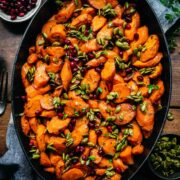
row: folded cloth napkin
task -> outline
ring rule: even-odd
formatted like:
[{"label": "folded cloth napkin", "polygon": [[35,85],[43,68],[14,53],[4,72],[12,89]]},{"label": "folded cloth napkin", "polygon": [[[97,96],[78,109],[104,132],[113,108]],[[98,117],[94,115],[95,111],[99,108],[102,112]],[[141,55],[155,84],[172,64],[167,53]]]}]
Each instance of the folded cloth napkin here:
[{"label": "folded cloth napkin", "polygon": [[[7,142],[7,146],[8,150],[0,159],[0,180],[4,179],[27,180],[38,179],[33,171],[29,165],[23,153],[17,138],[14,127],[12,119],[12,115],[8,126],[6,142]],[[164,31],[165,33],[178,19],[178,17],[174,18],[173,22],[170,23],[169,24],[165,18],[165,14],[168,13],[172,13],[172,11],[164,6],[157,0],[148,0],[149,4],[150,3],[158,17]]]}]

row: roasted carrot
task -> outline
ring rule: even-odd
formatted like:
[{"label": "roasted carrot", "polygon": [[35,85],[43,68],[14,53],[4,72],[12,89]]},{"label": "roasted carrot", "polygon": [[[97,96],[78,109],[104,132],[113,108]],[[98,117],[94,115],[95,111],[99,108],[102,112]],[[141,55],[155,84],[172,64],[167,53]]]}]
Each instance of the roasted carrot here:
[{"label": "roasted carrot", "polygon": [[25,116],[22,116],[21,119],[21,124],[22,130],[25,135],[29,135],[28,134],[30,130],[30,126],[28,120]]},{"label": "roasted carrot", "polygon": [[107,19],[102,16],[98,16],[98,15],[94,17],[92,21],[92,30],[95,32],[101,29],[105,24],[107,20]]},{"label": "roasted carrot", "polygon": [[89,4],[95,8],[97,9],[101,9],[106,5],[106,1],[104,0],[88,0]]}]

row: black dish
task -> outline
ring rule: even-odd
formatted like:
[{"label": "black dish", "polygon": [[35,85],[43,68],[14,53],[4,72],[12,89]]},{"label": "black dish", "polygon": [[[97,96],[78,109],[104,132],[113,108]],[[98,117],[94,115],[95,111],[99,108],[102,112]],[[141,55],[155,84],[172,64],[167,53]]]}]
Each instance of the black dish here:
[{"label": "black dish", "polygon": [[[20,118],[16,115],[23,112],[24,103],[19,97],[25,94],[24,88],[21,82],[21,67],[25,62],[27,58],[28,54],[28,48],[35,43],[36,36],[40,32],[43,25],[56,11],[54,1],[50,0],[47,0],[40,9],[30,23],[25,33],[21,44],[16,56],[16,60],[15,60],[13,73],[12,84],[12,107],[13,117],[17,135],[19,139],[22,148],[27,159],[33,168],[39,176],[43,179],[55,179],[55,177],[50,174],[46,173],[37,161],[32,161],[30,155],[28,145],[28,138],[24,136],[21,130]],[[163,69],[162,79],[165,85],[165,93],[162,99],[162,103],[163,109],[156,114],[155,121],[154,129],[151,137],[143,142],[145,149],[144,153],[140,156],[135,159],[135,164],[129,168],[129,170],[123,175],[123,179],[131,179],[140,169],[144,163],[147,159],[153,148],[155,143],[159,137],[163,128],[169,106],[170,99],[171,93],[171,63],[166,41],[164,34],[160,25],[156,17],[154,12],[146,0],[140,2],[140,4],[138,0],[132,2],[137,2],[138,10],[141,16],[142,24],[146,24],[148,26],[150,34],[155,33],[159,36],[161,45],[161,50],[164,56],[162,61]]]},{"label": "black dish", "polygon": [[[179,180],[180,178],[180,172],[177,172],[167,177],[164,176],[154,169],[150,161],[150,157],[148,160],[148,165],[151,171],[158,179],[167,180]],[[175,134],[165,134],[160,137],[165,137],[163,136],[167,137],[172,138],[176,137],[177,139],[177,143],[180,144],[180,136]]]}]

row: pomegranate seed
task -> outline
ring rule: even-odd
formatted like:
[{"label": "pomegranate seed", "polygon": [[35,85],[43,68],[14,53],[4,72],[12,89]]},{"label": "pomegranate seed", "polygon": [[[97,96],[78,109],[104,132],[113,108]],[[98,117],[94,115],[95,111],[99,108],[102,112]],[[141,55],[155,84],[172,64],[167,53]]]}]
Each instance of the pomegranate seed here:
[{"label": "pomegranate seed", "polygon": [[58,117],[61,118],[63,118],[63,113],[58,113]]},{"label": "pomegranate seed", "polygon": [[101,147],[98,151],[98,154],[101,156],[105,155],[104,154],[104,152]]},{"label": "pomegranate seed", "polygon": [[80,60],[77,58],[73,58],[74,61],[77,62]]},{"label": "pomegranate seed", "polygon": [[107,126],[107,128],[108,132],[112,133],[113,129],[112,131],[112,126]]},{"label": "pomegranate seed", "polygon": [[71,124],[75,125],[76,123],[76,119],[74,118],[72,119],[71,120]]},{"label": "pomegranate seed", "polygon": [[73,159],[72,162],[74,164],[76,164],[78,161],[78,159]]},{"label": "pomegranate seed", "polygon": [[109,91],[113,90],[112,89],[112,83],[108,82],[107,85]]},{"label": "pomegranate seed", "polygon": [[91,122],[89,122],[88,125],[89,128],[91,129],[95,128],[95,124]]},{"label": "pomegranate seed", "polygon": [[93,53],[89,53],[88,56],[89,59],[91,59],[95,58],[95,55]]},{"label": "pomegranate seed", "polygon": [[99,137],[102,133],[102,132],[100,129],[96,131],[96,133]]},{"label": "pomegranate seed", "polygon": [[72,69],[76,67],[76,64],[73,60],[72,62],[71,60],[70,65]]},{"label": "pomegranate seed", "polygon": [[134,34],[134,39],[137,40],[139,39],[139,34],[137,33]]},{"label": "pomegranate seed", "polygon": [[19,17],[23,17],[25,14],[22,12],[18,14]]},{"label": "pomegranate seed", "polygon": [[29,143],[29,146],[34,146],[34,140],[31,139]]},{"label": "pomegranate seed", "polygon": [[71,132],[74,130],[74,126],[70,123],[68,127]]},{"label": "pomegranate seed", "polygon": [[119,167],[115,167],[117,168],[115,169],[117,173],[121,173],[121,169]]},{"label": "pomegranate seed", "polygon": [[64,43],[68,45],[72,44],[71,43],[71,41],[67,39],[65,39]]},{"label": "pomegranate seed", "polygon": [[74,69],[73,67],[73,72],[79,71],[78,70],[78,68],[76,66]]},{"label": "pomegranate seed", "polygon": [[130,30],[131,29],[131,25],[130,24],[126,24],[126,29]]},{"label": "pomegranate seed", "polygon": [[63,106],[60,106],[57,108],[58,112],[63,112],[64,109]]},{"label": "pomegranate seed", "polygon": [[128,68],[127,70],[126,68],[126,73],[128,73],[128,74],[132,72],[132,68]]},{"label": "pomegranate seed", "polygon": [[144,77],[143,79],[143,76],[139,76],[137,77],[138,81],[143,81]]},{"label": "pomegranate seed", "polygon": [[38,116],[42,113],[40,112],[42,111],[38,110],[35,112],[36,116]]},{"label": "pomegranate seed", "polygon": [[119,53],[120,57],[123,57],[123,51],[120,51]]},{"label": "pomegranate seed", "polygon": [[102,119],[102,117],[101,113],[97,113],[97,117],[100,119]]},{"label": "pomegranate seed", "polygon": [[95,71],[99,73],[101,72],[101,69],[98,67],[97,68],[96,66]]},{"label": "pomegranate seed", "polygon": [[82,155],[82,158],[83,160],[87,160],[87,156],[86,155]]}]

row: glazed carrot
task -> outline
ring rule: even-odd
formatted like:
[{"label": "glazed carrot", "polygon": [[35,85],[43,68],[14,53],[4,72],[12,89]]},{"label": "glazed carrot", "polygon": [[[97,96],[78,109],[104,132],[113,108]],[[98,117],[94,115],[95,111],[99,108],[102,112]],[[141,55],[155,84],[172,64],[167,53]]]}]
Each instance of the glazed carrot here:
[{"label": "glazed carrot", "polygon": [[62,160],[62,157],[59,155],[52,153],[50,153],[50,157],[49,157],[52,165],[55,166],[56,166],[57,163],[61,160]]},{"label": "glazed carrot", "polygon": [[100,176],[103,176],[105,174],[106,170],[107,169],[95,169],[96,174]]},{"label": "glazed carrot", "polygon": [[149,34],[148,31],[148,27],[147,26],[143,26],[139,28],[138,29],[136,33],[137,35],[138,33],[138,39],[136,40],[135,38],[134,41],[130,44],[131,48],[131,49],[135,50],[133,49],[138,48],[139,45],[143,45],[148,39]]},{"label": "glazed carrot", "polygon": [[73,76],[72,73],[70,65],[70,61],[67,59],[66,59],[62,69],[61,72],[61,77],[63,86],[65,90],[68,90],[70,82]]},{"label": "glazed carrot", "polygon": [[112,80],[115,74],[115,60],[113,59],[108,59],[106,63],[105,62],[104,67],[101,72],[101,78],[106,81],[108,81]]},{"label": "glazed carrot", "polygon": [[101,162],[102,158],[99,154],[98,151],[98,149],[92,149],[90,153],[91,157],[92,156],[96,158],[92,161],[96,164],[97,164]]},{"label": "glazed carrot", "polygon": [[88,100],[89,107],[92,109],[98,109],[99,105],[97,100]]},{"label": "glazed carrot", "polygon": [[116,173],[116,174],[111,177],[110,176],[110,180],[121,180],[121,175]]},{"label": "glazed carrot", "polygon": [[104,0],[88,0],[89,4],[95,8],[97,9],[101,9],[106,5],[106,1]]},{"label": "glazed carrot", "polygon": [[38,88],[40,88],[46,85],[47,85],[48,82],[50,78],[49,77],[46,72],[46,69],[45,64],[43,64],[38,67],[37,68],[35,72],[34,81],[34,85]]},{"label": "glazed carrot", "polygon": [[98,44],[96,39],[91,39],[93,40],[90,40],[86,42],[81,46],[80,45],[80,50],[85,53],[94,52],[92,51],[97,51],[102,48],[101,47],[99,44]]},{"label": "glazed carrot", "polygon": [[124,83],[124,79],[118,74],[116,73],[113,80],[113,85],[120,84],[120,83]]},{"label": "glazed carrot", "polygon": [[115,139],[108,139],[105,141],[104,142],[102,147],[104,152],[109,155],[114,156],[114,155],[116,151],[115,149],[116,141]]},{"label": "glazed carrot", "polygon": [[103,89],[102,90],[102,93],[100,93],[99,98],[102,99],[106,99],[106,98],[109,93],[107,85],[105,81],[101,81],[99,84],[99,88]]},{"label": "glazed carrot", "polygon": [[129,165],[135,164],[134,163],[134,162],[132,154],[132,147],[131,146],[127,146],[120,154],[120,158],[121,158],[123,162]]},{"label": "glazed carrot", "polygon": [[55,168],[53,167],[47,167],[43,169],[45,170],[43,171],[47,171],[46,172],[54,174],[55,172]]},{"label": "glazed carrot", "polygon": [[113,28],[108,27],[108,25],[106,25],[98,32],[97,36],[97,40],[98,42],[102,42],[102,45],[106,44],[108,40],[111,40],[113,35]]},{"label": "glazed carrot", "polygon": [[111,4],[113,8],[117,6],[119,4],[118,0],[106,0],[107,3]]},{"label": "glazed carrot", "polygon": [[97,67],[102,64],[103,64],[108,60],[103,56],[100,57],[96,59],[93,59],[87,62],[86,65],[86,66],[91,67]]},{"label": "glazed carrot", "polygon": [[[148,131],[152,131],[154,124],[154,108],[150,100],[148,99],[144,99],[143,104],[140,106],[140,104],[137,108],[137,114],[136,119],[138,123],[141,127],[143,130]],[[144,107],[143,111],[142,109],[142,105],[143,105]]]},{"label": "glazed carrot", "polygon": [[92,16],[88,14],[82,14],[72,20],[71,24],[69,25],[72,27],[79,27],[83,24],[86,24],[91,23],[92,19]]},{"label": "glazed carrot", "polygon": [[93,69],[92,69],[88,71],[87,72],[84,77],[82,81],[81,82],[81,86],[89,86],[90,93],[91,92],[93,92],[97,87],[100,79],[100,75]]},{"label": "glazed carrot", "polygon": [[127,83],[118,83],[120,84],[113,85],[112,93],[113,92],[117,92],[118,93],[118,97],[115,99],[115,103],[121,103],[127,100],[127,96],[131,95],[130,94],[130,90]]},{"label": "glazed carrot", "polygon": [[39,34],[36,39],[36,43],[35,50],[36,48],[36,53],[40,53],[41,51],[44,47],[45,40],[44,39],[42,35],[40,34]]},{"label": "glazed carrot", "polygon": [[27,104],[26,102],[24,109],[25,108],[24,112],[27,117],[35,117],[36,115],[36,113],[40,113],[42,110],[42,108],[40,104],[40,99],[44,96],[39,95],[35,97],[28,100]]},{"label": "glazed carrot", "polygon": [[89,14],[94,15],[95,13],[95,9],[92,7],[89,7],[82,9],[81,14]]},{"label": "glazed carrot", "polygon": [[137,30],[140,25],[140,17],[139,13],[136,12],[132,17],[132,21],[133,22],[129,23],[131,28],[129,29],[125,29],[125,36],[127,39],[132,41],[134,38],[134,34],[135,34]]},{"label": "glazed carrot", "polygon": [[133,132],[131,136],[128,137],[128,139],[130,142],[130,143],[134,145],[139,144],[142,142],[143,136],[141,130],[139,126],[136,122],[132,122],[131,125],[132,127],[131,128]]},{"label": "glazed carrot", "polygon": [[60,86],[56,88],[53,93],[53,97],[58,97],[62,94],[63,88],[64,87]]},{"label": "glazed carrot", "polygon": [[61,70],[63,65],[63,61],[61,60],[56,61],[58,62],[52,62],[46,66],[46,70],[49,74],[49,72],[52,73],[57,73]]},{"label": "glazed carrot", "polygon": [[60,153],[62,153],[65,149],[66,148],[65,143],[66,142],[65,138],[58,137],[54,136],[51,136],[49,140],[50,144],[52,144],[55,149]]},{"label": "glazed carrot", "polygon": [[150,99],[152,103],[154,103],[158,101],[162,96],[163,95],[165,90],[163,81],[159,80],[156,85],[158,86],[158,89],[153,91],[152,94],[151,94],[149,99]]},{"label": "glazed carrot", "polygon": [[112,166],[112,162],[111,162],[106,158],[102,158],[101,162],[99,163],[99,167],[102,168],[107,168]]},{"label": "glazed carrot", "polygon": [[50,37],[50,34],[52,27],[56,25],[57,24],[56,20],[50,20],[47,22],[46,23],[43,27],[42,29],[42,33],[48,38]]},{"label": "glazed carrot", "polygon": [[30,126],[28,120],[25,116],[22,116],[21,119],[21,124],[22,130],[25,135],[29,135],[28,134],[30,130]]},{"label": "glazed carrot", "polygon": [[56,177],[58,180],[62,179],[62,173],[64,169],[64,166],[65,164],[63,160],[59,160],[55,167]]},{"label": "glazed carrot", "polygon": [[29,63],[27,64],[32,64],[37,62],[38,61],[38,57],[37,54],[33,53],[28,57],[27,62]]},{"label": "glazed carrot", "polygon": [[102,135],[98,137],[98,142],[99,146],[103,146],[106,141],[108,138],[106,135],[108,134],[107,128],[103,127],[100,128],[102,132]]},{"label": "glazed carrot", "polygon": [[49,36],[50,41],[53,42],[58,41],[63,42],[64,41],[66,37],[65,26],[61,24],[56,24],[58,25],[53,26],[51,29]]},{"label": "glazed carrot", "polygon": [[132,121],[136,114],[136,113],[131,104],[126,103],[122,103],[120,106],[119,104],[120,110],[116,115],[115,113],[116,118],[115,123],[118,125],[124,125]]},{"label": "glazed carrot", "polygon": [[154,58],[153,58],[146,62],[143,62],[136,59],[138,58],[133,58],[132,63],[133,61],[133,66],[140,68],[152,67],[157,65],[161,60],[163,58],[163,54],[160,52],[158,53],[157,54]]},{"label": "glazed carrot", "polygon": [[92,21],[92,30],[95,32],[101,29],[105,24],[107,20],[107,19],[102,16],[100,16],[98,15],[94,17]]},{"label": "glazed carrot", "polygon": [[97,135],[95,131],[96,130],[90,130],[89,133],[88,143],[92,145],[93,146],[95,146],[97,143]]},{"label": "glazed carrot", "polygon": [[131,92],[137,93],[138,91],[138,87],[135,81],[133,80],[132,80],[128,82],[128,87],[130,88]]},{"label": "glazed carrot", "polygon": [[89,176],[84,179],[86,180],[95,180],[96,177],[94,176]]},{"label": "glazed carrot", "polygon": [[38,146],[39,150],[42,152],[44,152],[46,148],[45,137],[45,133],[46,129],[44,125],[40,124],[39,126],[38,124],[37,130],[36,139]]},{"label": "glazed carrot", "polygon": [[43,110],[40,115],[42,117],[47,118],[51,118],[57,115],[56,111],[54,110]]},{"label": "glazed carrot", "polygon": [[116,13],[118,18],[121,18],[124,11],[124,7],[120,6],[122,5],[117,5],[114,9]]},{"label": "glazed carrot", "polygon": [[61,9],[59,11],[55,17],[55,19],[56,19],[58,23],[64,23],[68,21],[68,20],[72,15],[76,7],[75,3],[73,2],[75,1],[71,1],[71,2],[67,4]]},{"label": "glazed carrot", "polygon": [[48,47],[47,46],[46,51],[49,56],[54,56],[56,58],[60,58],[65,55],[65,53],[64,48],[60,47],[56,47],[50,46],[52,47]]},{"label": "glazed carrot", "polygon": [[118,169],[122,172],[121,173],[125,172],[128,168],[128,166],[124,164],[122,160],[119,158],[117,159],[113,159],[113,167],[116,168],[120,168]]},{"label": "glazed carrot", "polygon": [[51,166],[51,162],[48,156],[45,152],[41,152],[40,155],[40,164],[46,167],[47,167]]},{"label": "glazed carrot", "polygon": [[21,72],[21,76],[23,84],[25,88],[29,86],[30,84],[28,80],[27,81],[27,76],[28,70],[32,67],[27,63],[25,63],[22,67]]},{"label": "glazed carrot", "polygon": [[42,108],[46,110],[52,110],[54,108],[53,101],[53,97],[48,94],[47,94],[43,96],[41,100],[40,98],[40,103]]},{"label": "glazed carrot", "polygon": [[73,180],[71,179],[76,180],[83,178],[84,174],[83,173],[80,169],[74,168],[72,169],[71,169],[66,172],[62,175],[62,180]]},{"label": "glazed carrot", "polygon": [[155,57],[158,52],[160,44],[159,46],[159,39],[157,35],[150,35],[147,41],[144,45],[146,48],[146,50],[142,52],[140,57],[140,61],[145,62],[146,62],[151,59]]},{"label": "glazed carrot", "polygon": [[140,144],[136,145],[136,146],[132,148],[132,152],[134,155],[138,155],[142,154],[144,150],[144,146]]},{"label": "glazed carrot", "polygon": [[47,128],[48,132],[54,134],[58,135],[60,131],[66,128],[70,122],[70,119],[69,118],[62,120],[60,119],[56,116],[54,117],[48,122],[47,123]]},{"label": "glazed carrot", "polygon": [[85,147],[85,149],[83,153],[83,156],[84,154],[87,158],[89,156],[91,149],[90,147]]},{"label": "glazed carrot", "polygon": [[35,134],[37,133],[37,130],[39,123],[37,119],[38,118],[31,118],[30,117],[29,122],[30,127]]},{"label": "glazed carrot", "polygon": [[157,66],[156,65],[154,71],[148,76],[152,79],[155,79],[161,75],[162,73],[163,67],[161,63],[160,62]]}]

